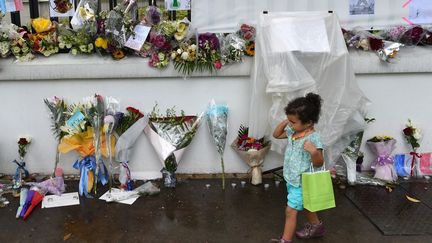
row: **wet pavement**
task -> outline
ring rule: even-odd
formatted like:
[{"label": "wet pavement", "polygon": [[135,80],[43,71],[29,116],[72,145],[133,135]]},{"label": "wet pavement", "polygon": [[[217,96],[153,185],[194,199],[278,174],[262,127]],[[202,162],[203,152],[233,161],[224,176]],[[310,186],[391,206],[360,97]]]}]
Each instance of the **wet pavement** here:
[{"label": "wet pavement", "polygon": [[[227,190],[221,191],[221,180],[185,180],[179,183],[175,189],[162,188],[159,195],[139,198],[132,206],[116,203],[107,203],[101,200],[80,198],[81,205],[47,209],[37,208],[26,221],[14,219],[19,199],[6,195],[11,202],[6,208],[0,208],[0,242],[129,242],[266,242],[281,235],[284,222],[284,209],[286,201],[286,192],[283,182],[277,187],[271,178],[264,181],[270,187],[246,185],[242,188],[240,180],[227,180]],[[411,242],[432,242],[432,235],[398,236],[384,236],[351,202],[344,194],[347,190],[336,188],[335,193],[337,207],[320,213],[328,233],[323,239],[303,240],[296,240],[293,242]],[[77,181],[68,181],[68,192],[77,191]],[[100,195],[107,191],[98,186]],[[300,216],[299,221],[304,222],[304,217]],[[231,183],[236,183],[236,188],[231,187]],[[211,184],[208,189],[205,184]]]}]

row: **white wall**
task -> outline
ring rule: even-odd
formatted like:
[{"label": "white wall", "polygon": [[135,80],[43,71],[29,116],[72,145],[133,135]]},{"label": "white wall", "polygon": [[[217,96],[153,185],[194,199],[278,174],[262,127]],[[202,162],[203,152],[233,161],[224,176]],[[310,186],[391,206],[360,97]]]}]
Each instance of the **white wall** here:
[{"label": "white wall", "polygon": [[[13,173],[15,166],[10,161],[17,157],[16,139],[19,135],[28,134],[34,138],[26,158],[28,169],[32,172],[49,173],[52,169],[55,156],[55,141],[51,133],[48,113],[42,98],[56,96],[65,97],[73,101],[80,101],[82,97],[98,93],[119,98],[123,107],[128,106],[134,106],[145,111],[150,112],[156,100],[162,109],[174,105],[189,114],[197,114],[205,110],[210,98],[225,102],[230,106],[228,143],[234,140],[240,123],[247,124],[248,112],[248,97],[249,81],[248,77],[235,78],[223,77],[217,78],[208,77],[187,79],[179,78],[127,79],[106,80],[76,80],[22,81],[0,81],[1,112],[0,125],[3,129],[0,141],[0,172]],[[208,132],[207,123],[203,122],[194,141],[189,147],[179,167],[177,172],[196,173],[216,173],[220,171],[220,165],[215,146],[213,145]],[[130,164],[133,171],[138,172],[157,172],[162,168],[156,154],[143,133],[135,145],[135,150]],[[227,144],[225,158],[225,167],[227,172],[247,172],[247,168]],[[72,163],[76,160],[77,154],[71,153],[61,158],[61,165],[66,173],[77,173],[72,167]],[[266,163],[266,168],[272,168],[278,166],[281,162],[277,159]]]},{"label": "white wall", "polygon": [[[430,126],[432,123],[432,91],[432,73],[405,73],[403,74],[385,74],[363,75],[357,75],[357,79],[360,87],[372,102],[370,106],[370,117],[376,118],[376,121],[368,126],[365,132],[364,141],[376,135],[388,135],[394,137],[397,141],[395,153],[408,153],[411,149],[402,134],[402,129],[404,128],[408,118],[422,130],[423,138],[421,142],[421,146],[418,151],[423,152],[432,152],[432,130]],[[362,151],[365,151],[364,169],[368,169],[371,162],[374,158],[363,141]]]},{"label": "white wall", "polygon": [[[15,168],[11,161],[17,157],[16,139],[21,135],[30,134],[33,138],[26,161],[30,172],[51,173],[55,156],[55,141],[50,130],[50,122],[48,112],[42,99],[56,95],[67,98],[72,102],[79,102],[82,97],[98,93],[119,98],[123,107],[134,106],[145,111],[150,111],[156,100],[163,109],[174,105],[190,114],[197,114],[204,110],[211,98],[227,103],[230,109],[228,143],[233,142],[240,124],[247,124],[249,108],[249,77],[251,58],[242,64],[231,66],[211,76],[196,77],[185,79],[178,75],[171,65],[165,72],[149,68],[146,59],[133,58],[117,61],[95,57],[58,55],[48,58],[40,58],[28,63],[13,63],[12,59],[0,60],[0,129],[0,173],[13,173]],[[432,132],[428,125],[432,123],[432,116],[429,109],[432,99],[430,92],[432,88],[432,63],[428,62],[431,50],[419,49],[411,49],[412,55],[401,55],[401,61],[395,64],[382,64],[374,54],[366,52],[352,52],[351,57],[360,87],[373,103],[370,107],[370,115],[378,120],[368,127],[365,134],[365,139],[378,135],[392,135],[398,140],[396,153],[409,152],[409,148],[403,139],[401,131],[409,117],[423,130],[424,136],[419,151],[426,152],[432,151]],[[194,140],[185,154],[178,169],[178,173],[220,173],[219,159],[208,132],[206,122],[203,122]],[[144,134],[138,140],[130,163],[132,171],[145,175],[160,175],[161,164]],[[227,172],[246,173],[248,168],[227,144],[225,155],[225,167]],[[61,165],[67,173],[79,173],[70,166],[79,157],[74,152],[61,157]],[[282,156],[271,153],[266,159],[264,170],[282,165]],[[363,145],[362,150],[366,152],[364,169],[367,169],[372,159],[368,149]],[[392,72],[381,74],[366,74],[369,72]],[[112,79],[93,79],[98,77],[112,77]],[[417,73],[408,73],[413,69]]]}]

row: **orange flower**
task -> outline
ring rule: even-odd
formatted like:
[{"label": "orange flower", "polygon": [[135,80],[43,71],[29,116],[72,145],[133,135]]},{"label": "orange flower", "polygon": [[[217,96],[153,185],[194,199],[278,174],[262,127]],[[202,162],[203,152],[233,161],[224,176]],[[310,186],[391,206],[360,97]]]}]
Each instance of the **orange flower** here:
[{"label": "orange flower", "polygon": [[119,60],[123,58],[124,58],[125,54],[123,51],[124,50],[118,49],[116,49],[116,50],[112,52],[112,56],[115,60]]},{"label": "orange flower", "polygon": [[245,54],[249,56],[254,56],[255,52],[255,43],[253,42],[249,42],[246,46]]}]

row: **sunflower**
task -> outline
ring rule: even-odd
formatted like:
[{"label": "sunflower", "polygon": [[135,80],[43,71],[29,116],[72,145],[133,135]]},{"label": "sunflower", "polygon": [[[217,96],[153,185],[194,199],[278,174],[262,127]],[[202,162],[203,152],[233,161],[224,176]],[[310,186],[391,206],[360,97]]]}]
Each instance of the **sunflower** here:
[{"label": "sunflower", "polygon": [[249,42],[246,46],[245,54],[249,56],[254,56],[255,52],[255,43],[253,42]]},{"label": "sunflower", "polygon": [[115,60],[119,60],[123,58],[124,58],[125,54],[123,50],[119,49],[116,49],[116,50],[112,52],[112,56]]}]

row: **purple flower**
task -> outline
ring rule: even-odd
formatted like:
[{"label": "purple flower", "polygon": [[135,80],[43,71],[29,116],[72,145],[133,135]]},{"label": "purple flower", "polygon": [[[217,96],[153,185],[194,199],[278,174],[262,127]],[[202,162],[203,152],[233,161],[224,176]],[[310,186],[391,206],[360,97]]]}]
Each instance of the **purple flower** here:
[{"label": "purple flower", "polygon": [[204,48],[204,46],[205,46],[207,42],[211,50],[219,50],[219,41],[215,33],[208,33],[200,34],[198,38],[199,46],[200,48]]},{"label": "purple flower", "polygon": [[124,117],[124,113],[122,112],[116,112],[115,116],[114,114],[115,122],[116,124],[120,124]]},{"label": "purple flower", "polygon": [[161,15],[157,7],[153,6],[150,6],[147,13],[147,20],[153,25],[157,25],[160,21],[161,19]]},{"label": "purple flower", "polygon": [[151,43],[158,48],[163,48],[166,43],[166,40],[164,36],[162,35],[156,35],[155,37],[151,38]]}]

